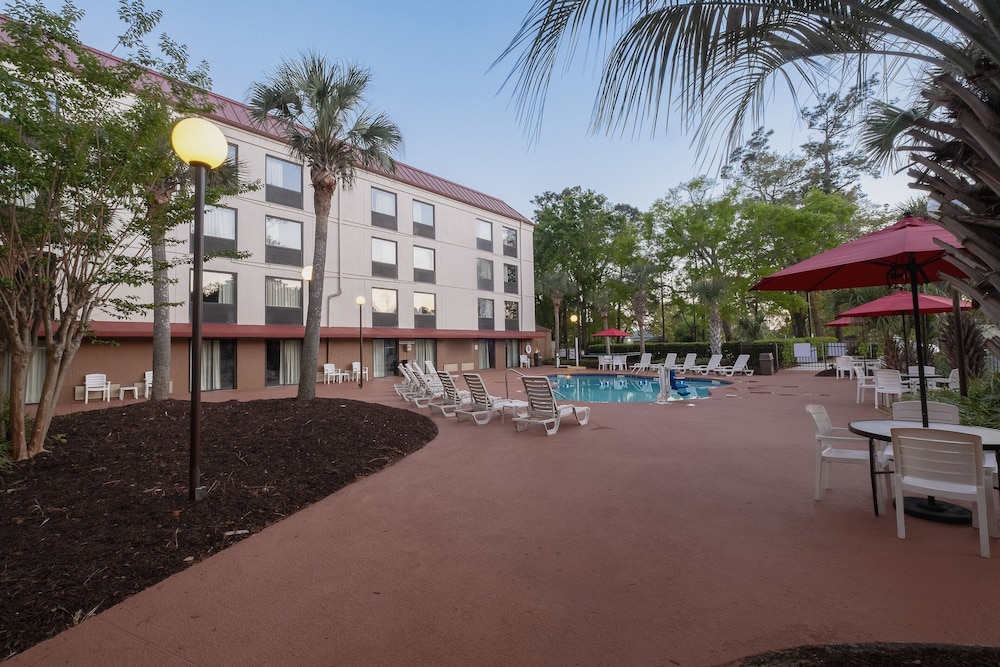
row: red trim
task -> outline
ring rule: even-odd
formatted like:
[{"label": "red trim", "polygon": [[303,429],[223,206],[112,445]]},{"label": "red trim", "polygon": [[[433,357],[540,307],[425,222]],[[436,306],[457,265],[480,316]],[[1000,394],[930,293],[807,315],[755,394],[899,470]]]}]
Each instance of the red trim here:
[{"label": "red trim", "polygon": [[[539,332],[418,329],[390,328],[363,328],[363,338],[415,339],[420,338],[451,339],[508,339],[529,340],[537,337]],[[203,324],[203,336],[207,338],[226,338],[249,339],[302,338],[304,334],[304,326],[217,324]],[[152,322],[91,321],[90,326],[98,338],[116,339],[123,338],[152,338]],[[321,327],[320,339],[339,339],[352,340],[358,338],[358,329],[354,327]],[[175,323],[171,325],[171,338],[191,338],[191,325],[187,323]]]}]

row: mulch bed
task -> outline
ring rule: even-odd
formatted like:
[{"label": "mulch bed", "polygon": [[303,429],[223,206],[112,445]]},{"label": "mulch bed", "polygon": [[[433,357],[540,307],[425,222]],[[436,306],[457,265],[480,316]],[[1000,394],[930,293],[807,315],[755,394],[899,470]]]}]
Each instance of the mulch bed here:
[{"label": "mulch bed", "polygon": [[1000,663],[1000,648],[994,647],[941,644],[885,643],[859,643],[822,646],[807,646],[761,654],[744,660],[739,667],[876,667],[914,665],[925,667],[997,667]]},{"label": "mulch bed", "polygon": [[49,432],[57,439],[44,454],[0,472],[0,609],[0,660],[24,650],[158,582],[421,448],[438,434],[437,426],[427,417],[405,410],[344,399],[278,399],[203,404],[201,482],[209,490],[204,501],[189,502],[190,411],[188,401],[149,401],[56,417]]}]

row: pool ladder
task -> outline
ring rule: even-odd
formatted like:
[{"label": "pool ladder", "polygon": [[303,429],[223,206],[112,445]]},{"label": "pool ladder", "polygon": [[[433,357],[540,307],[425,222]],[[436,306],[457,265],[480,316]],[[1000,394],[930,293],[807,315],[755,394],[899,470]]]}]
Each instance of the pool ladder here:
[{"label": "pool ladder", "polygon": [[[520,378],[528,375],[524,373],[517,368],[508,368],[504,374],[506,398],[511,398],[509,386],[509,374],[512,373],[516,374]],[[566,396],[560,392],[555,388],[553,388],[553,394],[558,398],[566,400]]]}]

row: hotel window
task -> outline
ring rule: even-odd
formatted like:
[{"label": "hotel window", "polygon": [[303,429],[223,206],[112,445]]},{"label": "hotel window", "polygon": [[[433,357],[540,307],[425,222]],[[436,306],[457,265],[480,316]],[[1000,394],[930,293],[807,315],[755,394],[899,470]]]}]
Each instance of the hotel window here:
[{"label": "hotel window", "polygon": [[415,282],[436,283],[435,262],[435,250],[428,248],[414,246],[413,251],[413,279]]},{"label": "hotel window", "polygon": [[518,257],[517,230],[513,228],[503,227],[503,255],[511,257]]},{"label": "hotel window", "polygon": [[[236,323],[236,274],[210,271],[203,271],[203,323]],[[193,270],[190,274],[193,286]]]},{"label": "hotel window", "polygon": [[297,208],[303,208],[302,186],[302,166],[266,155],[265,184],[265,198],[267,202],[275,203]]},{"label": "hotel window", "polygon": [[372,261],[371,276],[378,277],[395,279],[398,277],[397,264],[397,244],[394,242],[372,237],[371,242]]},{"label": "hotel window", "polygon": [[504,264],[504,289],[505,293],[518,294],[518,285],[517,266],[510,264]]},{"label": "hotel window", "polygon": [[234,176],[238,176],[239,156],[238,146],[231,143],[227,145],[228,148],[226,161],[232,165]]},{"label": "hotel window", "polygon": [[494,291],[493,270],[493,263],[491,260],[477,259],[477,287],[479,290],[490,291]]},{"label": "hotel window", "polygon": [[266,216],[265,221],[265,262],[294,266],[301,266],[303,261],[302,246],[303,226],[301,222]]},{"label": "hotel window", "polygon": [[398,312],[397,291],[391,289],[373,288],[371,293],[372,297],[372,327],[398,327]]},{"label": "hotel window", "polygon": [[428,293],[414,292],[414,328],[436,328],[436,298],[434,294]]},{"label": "hotel window", "polygon": [[[206,206],[204,213],[204,225],[203,229],[204,239],[204,251],[209,252],[216,252],[222,250],[236,250],[236,223],[237,213],[235,209],[226,207],[218,207]],[[192,237],[195,230],[192,222],[191,229]]]},{"label": "hotel window", "polygon": [[519,319],[519,306],[518,302],[510,301],[504,301],[505,326],[505,330],[510,331],[518,331],[520,326]]},{"label": "hotel window", "polygon": [[303,325],[303,293],[304,281],[274,277],[265,277],[265,324],[276,325]]},{"label": "hotel window", "polygon": [[413,208],[413,235],[429,238],[435,238],[434,206],[419,201],[413,200],[412,204]]},{"label": "hotel window", "polygon": [[269,339],[264,341],[265,357],[265,386],[290,385],[299,383],[302,341],[297,339]]},{"label": "hotel window", "polygon": [[371,189],[372,200],[372,225],[392,230],[397,230],[396,194],[373,188]]},{"label": "hotel window", "polygon": [[494,301],[491,299],[478,299],[478,329],[483,330],[493,330],[495,326],[494,323]]},{"label": "hotel window", "polygon": [[235,389],[236,353],[236,344],[234,339],[204,339],[202,349],[201,388],[205,391],[228,389]]},{"label": "hotel window", "polygon": [[477,249],[493,252],[493,240],[492,223],[480,219],[476,219]]}]

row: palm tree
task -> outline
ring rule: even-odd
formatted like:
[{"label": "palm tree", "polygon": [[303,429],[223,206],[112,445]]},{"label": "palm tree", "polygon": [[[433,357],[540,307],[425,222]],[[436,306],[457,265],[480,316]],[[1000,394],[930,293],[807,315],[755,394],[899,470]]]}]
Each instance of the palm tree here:
[{"label": "palm tree", "polygon": [[655,283],[655,279],[660,271],[660,266],[646,259],[640,259],[627,268],[624,273],[623,281],[631,292],[633,309],[638,329],[640,348],[639,353],[644,355],[646,338],[645,333],[646,321],[648,314],[648,302],[649,292]]},{"label": "palm tree", "polygon": [[536,286],[540,293],[549,295],[553,306],[554,328],[555,354],[558,359],[560,344],[560,306],[565,296],[573,291],[571,281],[567,273],[560,270],[543,274],[536,278]]},{"label": "palm tree", "polygon": [[292,153],[306,162],[310,170],[315,216],[315,235],[312,279],[309,283],[309,295],[297,398],[314,398],[318,361],[319,340],[327,247],[327,227],[333,195],[339,182],[345,189],[353,185],[356,169],[360,168],[392,174],[396,166],[391,155],[403,143],[399,128],[385,115],[368,110],[364,96],[370,80],[370,72],[355,65],[335,63],[316,53],[306,53],[298,60],[287,60],[270,75],[268,82],[253,84],[249,98],[252,117],[261,125],[278,124],[283,131]]},{"label": "palm tree", "polygon": [[692,295],[704,306],[709,310],[709,341],[711,354],[722,354],[722,322],[720,305],[725,296],[728,286],[728,280],[722,275],[706,276],[706,277],[693,281],[690,287]]},{"label": "palm tree", "polygon": [[[1000,324],[1000,228],[995,224],[1000,204],[1000,145],[992,128],[1000,126],[1000,9],[995,0],[826,0],[720,0],[709,3],[698,0],[535,0],[520,29],[499,59],[515,57],[515,68],[509,79],[521,116],[537,130],[548,86],[560,58],[593,51],[606,59],[593,114],[593,129],[611,132],[630,126],[667,124],[672,112],[697,129],[699,147],[704,150],[723,138],[728,152],[738,147],[747,128],[758,127],[774,82],[785,81],[794,97],[801,83],[819,94],[844,71],[848,82],[865,81],[871,68],[884,67],[884,80],[895,80],[903,67],[917,65],[926,77],[912,92],[919,101],[908,108],[881,103],[868,120],[867,146],[874,156],[896,156],[909,164],[915,188],[922,190],[939,206],[938,220],[964,244],[966,253],[950,250],[951,259],[971,277],[970,283],[943,275],[958,291],[979,302],[988,319]],[[987,343],[1000,355],[1000,341]]]}]

